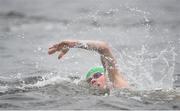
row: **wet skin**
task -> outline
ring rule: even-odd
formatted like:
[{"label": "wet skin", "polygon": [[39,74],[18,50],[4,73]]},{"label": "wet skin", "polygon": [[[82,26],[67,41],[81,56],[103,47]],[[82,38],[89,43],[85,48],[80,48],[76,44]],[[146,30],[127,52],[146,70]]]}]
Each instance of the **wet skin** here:
[{"label": "wet skin", "polygon": [[104,75],[99,76],[101,77],[96,78],[92,78],[91,81],[88,82],[91,86],[96,87],[100,89],[105,89],[106,87],[106,79]]}]

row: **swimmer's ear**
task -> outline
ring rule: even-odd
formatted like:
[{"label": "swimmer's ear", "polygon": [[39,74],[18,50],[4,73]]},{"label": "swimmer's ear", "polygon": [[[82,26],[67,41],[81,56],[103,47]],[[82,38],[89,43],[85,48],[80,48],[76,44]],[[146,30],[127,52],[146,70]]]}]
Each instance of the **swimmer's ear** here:
[{"label": "swimmer's ear", "polygon": [[69,50],[69,48],[64,48],[66,49],[62,49],[58,57],[58,59],[62,58]]}]

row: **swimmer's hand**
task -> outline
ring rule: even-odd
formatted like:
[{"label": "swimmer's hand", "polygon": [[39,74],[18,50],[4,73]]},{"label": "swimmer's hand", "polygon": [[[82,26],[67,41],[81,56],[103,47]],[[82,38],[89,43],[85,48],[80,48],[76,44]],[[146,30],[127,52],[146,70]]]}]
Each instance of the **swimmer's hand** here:
[{"label": "swimmer's hand", "polygon": [[48,53],[50,55],[56,53],[54,52],[59,52],[59,54],[58,59],[62,58],[69,50],[71,48],[75,46],[75,43],[78,41],[72,40],[65,40],[67,41],[63,41],[59,43],[55,44],[49,48]]},{"label": "swimmer's hand", "polygon": [[106,54],[109,49],[110,48],[108,48],[106,43],[101,41],[94,41],[88,40],[84,41],[80,40],[63,40],[62,42],[55,44],[51,47],[49,48],[48,52],[50,55],[56,53],[54,52],[59,52],[59,54],[58,59],[62,58],[69,50],[71,48],[80,48],[88,50],[92,50],[96,51],[101,54],[103,55],[107,55]]}]

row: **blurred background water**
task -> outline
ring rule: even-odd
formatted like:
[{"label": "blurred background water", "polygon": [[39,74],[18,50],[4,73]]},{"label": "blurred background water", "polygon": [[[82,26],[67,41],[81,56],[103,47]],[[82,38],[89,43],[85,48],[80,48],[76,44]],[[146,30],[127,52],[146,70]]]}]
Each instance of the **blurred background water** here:
[{"label": "blurred background water", "polygon": [[[135,109],[180,109],[180,95],[179,91],[180,81],[180,72],[179,68],[180,64],[180,36],[180,20],[179,7],[180,1],[176,0],[50,0],[0,0],[0,109]],[[98,54],[80,49],[73,49],[61,60],[57,60],[57,54],[50,56],[47,53],[48,47],[55,43],[65,39],[101,40],[109,42],[118,61],[118,64],[125,77],[131,85],[132,89],[113,89],[108,97],[101,95],[97,92],[90,90],[82,81],[84,77],[83,74],[91,67],[95,65],[101,65]]]}]

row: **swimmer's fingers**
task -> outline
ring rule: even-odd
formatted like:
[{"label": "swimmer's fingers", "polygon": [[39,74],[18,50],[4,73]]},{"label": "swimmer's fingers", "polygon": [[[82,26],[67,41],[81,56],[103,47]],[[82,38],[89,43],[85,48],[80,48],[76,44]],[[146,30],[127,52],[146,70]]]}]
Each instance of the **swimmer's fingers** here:
[{"label": "swimmer's fingers", "polygon": [[69,48],[63,48],[60,53],[58,57],[58,59],[62,58],[69,50]]},{"label": "swimmer's fingers", "polygon": [[54,47],[55,46],[51,46],[50,48],[49,46],[49,49],[53,49]]},{"label": "swimmer's fingers", "polygon": [[58,52],[58,44],[56,44],[54,45],[50,47],[49,46],[48,54],[52,54],[56,52],[57,50]]},{"label": "swimmer's fingers", "polygon": [[58,50],[56,48],[52,48],[48,50],[48,54],[50,55],[56,52]]},{"label": "swimmer's fingers", "polygon": [[63,41],[64,42],[57,43],[59,44],[54,44],[54,45],[50,47],[48,53],[51,54],[55,53],[56,51],[60,51],[68,53],[66,51],[70,50],[65,48],[68,48],[68,43]]},{"label": "swimmer's fingers", "polygon": [[57,51],[58,51],[62,50],[63,46],[60,42],[59,44],[54,44],[53,46],[49,47],[48,54],[52,54],[56,52]]},{"label": "swimmer's fingers", "polygon": [[53,46],[49,47],[49,49],[58,48],[59,46],[59,44],[54,44]]}]

